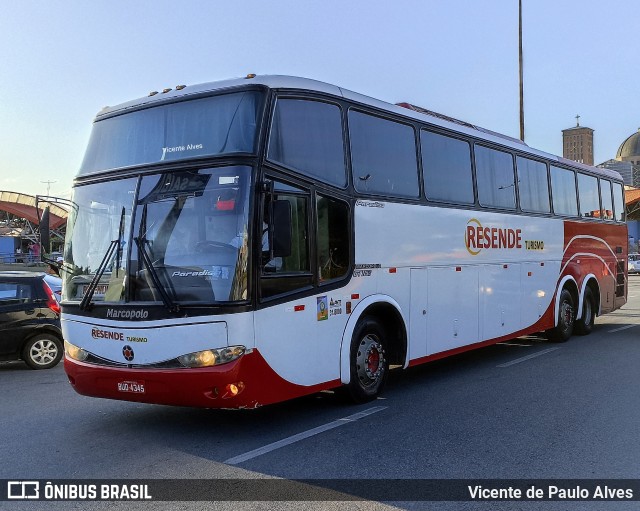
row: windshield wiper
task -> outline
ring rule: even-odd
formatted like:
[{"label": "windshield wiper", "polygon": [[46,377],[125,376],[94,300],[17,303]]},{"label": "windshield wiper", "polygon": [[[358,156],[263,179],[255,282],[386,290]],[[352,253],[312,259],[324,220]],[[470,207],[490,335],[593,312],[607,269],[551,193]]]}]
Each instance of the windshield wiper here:
[{"label": "windshield wiper", "polygon": [[125,208],[123,206],[121,214],[118,234],[118,238],[111,241],[109,246],[91,282],[80,303],[80,310],[87,310],[91,304],[91,301],[97,287],[113,255],[114,251],[118,251],[116,256],[118,264],[116,267],[116,272],[118,271],[118,267],[120,260],[119,252],[121,247],[121,242],[124,231]]},{"label": "windshield wiper", "polygon": [[139,254],[142,260],[143,266],[147,268],[153,284],[160,295],[163,303],[170,312],[178,312],[179,308],[177,304],[173,301],[162,284],[156,268],[155,268],[147,251],[145,245],[147,241],[146,238],[135,237],[134,240],[137,246]]},{"label": "windshield wiper", "polygon": [[157,271],[146,249],[146,245],[148,242],[146,237],[147,227],[147,204],[145,204],[141,215],[140,230],[141,236],[134,238],[143,266],[147,268],[153,284],[159,293],[166,308],[171,312],[177,312],[179,308],[169,295],[161,282]]}]

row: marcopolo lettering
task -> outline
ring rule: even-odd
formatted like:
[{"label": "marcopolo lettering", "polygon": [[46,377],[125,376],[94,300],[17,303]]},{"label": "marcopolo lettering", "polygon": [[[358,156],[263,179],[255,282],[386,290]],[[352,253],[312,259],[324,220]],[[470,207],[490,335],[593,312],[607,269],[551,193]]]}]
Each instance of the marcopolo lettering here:
[{"label": "marcopolo lettering", "polygon": [[108,308],[106,314],[106,318],[119,319],[146,319],[149,315],[149,311],[142,309],[123,309],[123,310]]},{"label": "marcopolo lettering", "polygon": [[477,219],[471,219],[467,224],[465,234],[465,245],[470,254],[474,255],[478,255],[482,249],[518,249],[522,248],[522,234],[521,229],[504,228],[483,226]]}]

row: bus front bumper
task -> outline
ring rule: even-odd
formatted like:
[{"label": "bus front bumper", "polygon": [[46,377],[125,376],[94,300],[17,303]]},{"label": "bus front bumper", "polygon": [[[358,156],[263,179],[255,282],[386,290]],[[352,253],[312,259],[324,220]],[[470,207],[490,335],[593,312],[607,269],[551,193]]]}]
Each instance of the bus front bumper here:
[{"label": "bus front bumper", "polygon": [[76,361],[65,356],[64,367],[69,380],[75,391],[82,395],[112,399],[156,404],[211,408],[254,408],[312,393],[339,385],[339,380],[312,386],[300,386],[287,381],[275,373],[256,349],[236,360],[216,367],[175,369],[131,368],[105,366]]}]

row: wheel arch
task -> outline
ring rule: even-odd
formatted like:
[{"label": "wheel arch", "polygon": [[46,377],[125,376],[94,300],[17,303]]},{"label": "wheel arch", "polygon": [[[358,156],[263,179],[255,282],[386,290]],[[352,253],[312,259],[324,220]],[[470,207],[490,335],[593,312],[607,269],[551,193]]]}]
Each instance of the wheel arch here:
[{"label": "wheel arch", "polygon": [[582,317],[584,298],[587,288],[591,289],[593,296],[596,301],[595,308],[596,316],[600,316],[600,289],[598,281],[594,274],[588,274],[583,281],[582,284],[579,296],[578,307],[576,319],[581,319]]},{"label": "wheel arch", "polygon": [[32,339],[40,335],[50,335],[58,339],[62,343],[64,340],[61,331],[52,326],[46,325],[41,326],[32,330],[34,331],[25,337],[22,346],[23,346]]},{"label": "wheel arch", "polygon": [[376,318],[384,329],[389,341],[389,351],[388,355],[390,364],[399,364],[406,368],[408,363],[407,356],[407,333],[406,322],[400,306],[397,301],[386,295],[371,295],[360,301],[353,310],[345,327],[342,338],[340,356],[340,379],[343,384],[348,384],[350,380],[350,354],[352,337],[358,323],[362,317],[369,316]]}]

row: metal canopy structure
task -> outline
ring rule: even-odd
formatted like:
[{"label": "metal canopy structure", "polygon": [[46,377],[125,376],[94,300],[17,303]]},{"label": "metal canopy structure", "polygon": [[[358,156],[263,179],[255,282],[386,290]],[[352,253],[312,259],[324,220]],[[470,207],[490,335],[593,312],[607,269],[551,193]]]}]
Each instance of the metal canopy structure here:
[{"label": "metal canopy structure", "polygon": [[[36,225],[39,225],[39,218],[42,212],[36,209],[36,200],[35,196],[15,192],[5,191],[0,191],[0,211],[6,211],[18,217],[23,218]],[[50,206],[50,228],[57,229],[66,223],[68,211],[56,205],[51,204]]]},{"label": "metal canopy structure", "polygon": [[48,205],[50,210],[49,224],[53,235],[60,239],[64,239],[64,232],[68,215],[67,210],[55,204],[39,203],[40,209],[36,209],[36,197],[26,194],[8,191],[0,191],[0,212],[5,212],[0,227],[0,235],[21,237],[37,243],[39,236],[38,228],[43,205]]}]

